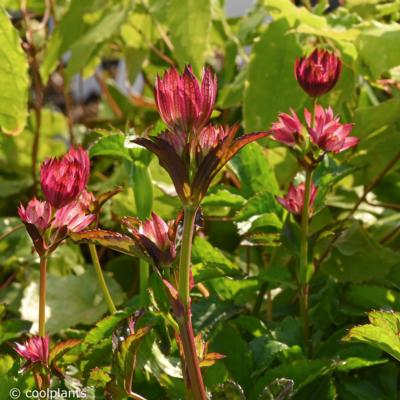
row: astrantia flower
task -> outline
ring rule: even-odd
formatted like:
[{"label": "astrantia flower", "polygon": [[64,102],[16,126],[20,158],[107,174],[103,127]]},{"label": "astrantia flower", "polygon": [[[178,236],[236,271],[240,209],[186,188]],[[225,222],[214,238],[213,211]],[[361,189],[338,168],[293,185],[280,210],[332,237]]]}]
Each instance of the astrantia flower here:
[{"label": "astrantia flower", "polygon": [[153,212],[150,218],[143,222],[136,218],[132,217],[126,217],[121,221],[125,225],[135,241],[141,247],[144,252],[148,254],[157,266],[166,266],[172,263],[176,256],[176,248],[175,244],[176,230],[176,226],[175,222],[168,224],[160,217]]},{"label": "astrantia flower", "polygon": [[33,336],[22,344],[18,343],[15,343],[15,348],[16,352],[24,358],[29,364],[41,363],[48,366],[49,354],[49,337],[47,336],[43,337],[39,336]]},{"label": "astrantia flower", "polygon": [[67,232],[79,232],[83,230],[89,226],[96,218],[96,216],[92,214],[86,214],[85,210],[82,205],[79,201],[75,201],[70,203],[67,205],[56,211],[52,225],[52,228],[58,229],[62,228],[66,228]]},{"label": "astrantia flower", "polygon": [[291,115],[284,113],[280,113],[278,122],[273,122],[270,132],[273,138],[277,141],[290,146],[294,146],[300,142],[303,138],[302,133],[303,126],[294,110],[290,109]]},{"label": "astrantia flower", "polygon": [[312,117],[310,112],[305,108],[305,117],[309,134],[313,143],[325,151],[329,151],[334,153],[338,153],[357,145],[360,140],[356,137],[349,136],[354,124],[341,124],[339,116],[334,116],[333,111],[331,107],[324,109],[321,105],[316,106],[314,123],[311,122]]},{"label": "astrantia flower", "polygon": [[18,209],[18,213],[22,221],[26,224],[32,224],[37,228],[40,233],[42,233],[46,230],[49,225],[51,217],[51,206],[48,202],[44,201],[40,201],[34,198],[29,201],[25,209],[21,203]]},{"label": "astrantia flower", "polygon": [[179,134],[190,134],[198,131],[207,124],[211,115],[215,102],[217,90],[217,82],[216,77],[208,67],[204,69],[201,84],[195,77],[190,66],[185,68],[184,72],[181,76],[174,67],[166,72],[162,78],[158,77],[155,86],[155,97],[157,108],[161,117],[170,130]]},{"label": "astrantia flower", "polygon": [[90,163],[88,153],[80,147],[76,148],[72,147],[69,152],[60,158],[51,158],[44,161],[41,167],[41,186],[44,194],[49,203],[56,208],[61,208],[77,198],[86,186],[89,178],[90,168]]},{"label": "astrantia flower", "polygon": [[[303,210],[304,200],[304,192],[305,186],[304,182],[296,186],[291,183],[287,195],[284,197],[277,197],[277,201],[292,214],[301,215]],[[317,187],[311,182],[311,189],[309,203],[309,216],[311,217],[313,213],[313,206],[317,193]]]},{"label": "astrantia flower", "polygon": [[295,68],[295,77],[302,88],[312,97],[319,97],[330,91],[336,84],[340,76],[342,66],[342,62],[336,55],[325,50],[321,50],[315,49],[308,57],[304,57],[300,59],[296,59]]},{"label": "astrantia flower", "polygon": [[176,140],[176,133],[167,131],[157,136],[146,138],[142,137],[136,138],[134,142],[146,148],[157,155],[161,165],[169,174],[174,184],[177,193],[184,204],[198,205],[206,193],[211,182],[217,174],[226,164],[243,146],[260,138],[267,136],[268,132],[256,132],[234,138],[240,126],[227,127],[208,125],[196,135],[189,138],[187,143],[183,144],[180,140]]},{"label": "astrantia flower", "polygon": [[80,195],[78,200],[84,210],[88,210],[91,206],[96,200],[96,199],[93,193],[88,191],[85,188]]}]

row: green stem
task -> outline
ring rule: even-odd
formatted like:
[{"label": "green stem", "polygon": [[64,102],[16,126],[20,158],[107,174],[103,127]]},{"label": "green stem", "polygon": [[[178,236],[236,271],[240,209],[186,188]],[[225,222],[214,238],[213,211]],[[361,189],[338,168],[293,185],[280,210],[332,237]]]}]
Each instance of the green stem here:
[{"label": "green stem", "polygon": [[196,350],[192,325],[191,314],[190,289],[190,275],[191,261],[192,243],[195,224],[195,219],[197,211],[197,207],[186,206],[184,209],[184,221],[183,226],[182,241],[179,264],[179,297],[183,307],[183,315],[177,316],[180,333],[185,360],[186,368],[189,380],[188,391],[189,399],[192,395],[195,400],[206,400],[207,398],[204,385]]},{"label": "green stem", "polygon": [[40,275],[39,298],[39,336],[45,337],[46,333],[45,323],[46,317],[45,318],[46,297],[46,285],[47,263],[47,254],[43,254],[45,255],[40,256]]},{"label": "green stem", "polygon": [[149,264],[145,261],[143,259],[139,259],[139,263],[140,283],[139,281],[140,287],[139,285],[140,291],[140,302],[141,306],[145,306],[147,303],[147,290],[149,285],[148,280],[149,282]]},{"label": "green stem", "polygon": [[306,170],[306,176],[304,194],[304,199],[301,222],[301,236],[300,251],[299,282],[300,310],[303,328],[303,334],[306,345],[308,344],[309,336],[308,298],[308,282],[309,278],[308,265],[308,245],[309,223],[309,204],[311,191],[312,177],[312,170]]},{"label": "green stem", "polygon": [[190,304],[190,272],[191,260],[192,244],[194,227],[197,208],[188,206],[184,208],[184,218],[182,240],[180,255],[179,266],[179,295],[182,302],[186,309]]},{"label": "green stem", "polygon": [[92,260],[97,276],[104,298],[108,306],[109,311],[113,314],[117,311],[106,283],[101,266],[99,260],[96,248],[94,244],[89,244],[89,248]]}]

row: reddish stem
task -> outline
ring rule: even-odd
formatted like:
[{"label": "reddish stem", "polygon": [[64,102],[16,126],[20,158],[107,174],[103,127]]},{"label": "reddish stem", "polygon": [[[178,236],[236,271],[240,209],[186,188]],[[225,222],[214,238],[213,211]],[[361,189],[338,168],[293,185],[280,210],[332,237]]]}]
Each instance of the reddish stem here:
[{"label": "reddish stem", "polygon": [[194,400],[207,400],[204,384],[198,360],[192,324],[191,312],[188,308],[184,313],[183,317],[178,319],[179,330],[185,358],[186,370],[189,379],[190,391],[193,396]]}]

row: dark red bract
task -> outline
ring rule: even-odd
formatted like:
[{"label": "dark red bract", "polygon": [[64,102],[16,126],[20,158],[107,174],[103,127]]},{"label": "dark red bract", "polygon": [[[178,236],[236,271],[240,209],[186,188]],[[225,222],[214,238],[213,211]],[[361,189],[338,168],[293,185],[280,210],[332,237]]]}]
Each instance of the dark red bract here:
[{"label": "dark red bract", "polygon": [[335,85],[339,79],[342,67],[342,61],[334,54],[325,50],[321,50],[315,49],[308,57],[304,57],[300,59],[296,59],[295,66],[295,77],[302,88],[312,97],[319,97],[330,91]]},{"label": "dark red bract", "polygon": [[146,138],[142,137],[134,139],[135,143],[141,145],[158,156],[161,165],[169,174],[174,184],[177,193],[184,204],[199,205],[206,193],[210,184],[217,174],[242,147],[254,141],[267,136],[268,132],[256,132],[235,137],[240,126],[227,127],[208,125],[196,135],[191,137],[187,143],[179,139],[176,133],[168,131],[156,136]]}]

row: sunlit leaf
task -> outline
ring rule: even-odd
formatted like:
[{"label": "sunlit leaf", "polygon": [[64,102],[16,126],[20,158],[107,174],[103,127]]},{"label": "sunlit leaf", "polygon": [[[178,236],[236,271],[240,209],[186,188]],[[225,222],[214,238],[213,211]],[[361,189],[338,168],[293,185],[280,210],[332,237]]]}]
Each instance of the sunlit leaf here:
[{"label": "sunlit leaf", "polygon": [[0,128],[2,132],[9,134],[15,135],[21,132],[25,127],[27,115],[28,88],[29,84],[28,71],[28,62],[22,49],[20,39],[18,33],[14,28],[8,16],[0,4],[0,58],[2,61],[0,64],[0,85],[1,89],[0,102]]}]

